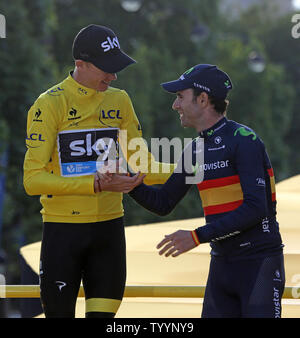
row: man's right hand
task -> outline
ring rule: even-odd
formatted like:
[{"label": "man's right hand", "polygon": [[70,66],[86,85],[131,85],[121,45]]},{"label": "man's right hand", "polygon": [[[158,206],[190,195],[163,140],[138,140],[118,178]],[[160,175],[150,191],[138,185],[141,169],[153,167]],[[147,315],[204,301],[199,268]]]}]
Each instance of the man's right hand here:
[{"label": "man's right hand", "polygon": [[111,175],[111,179],[108,181],[101,179],[101,175],[97,172],[94,177],[94,189],[95,193],[97,193],[103,191],[121,192],[126,193],[130,192],[134,188],[142,183],[144,178],[147,175],[141,175],[141,177],[139,173],[131,177],[130,177],[126,175],[118,174],[113,174]]}]

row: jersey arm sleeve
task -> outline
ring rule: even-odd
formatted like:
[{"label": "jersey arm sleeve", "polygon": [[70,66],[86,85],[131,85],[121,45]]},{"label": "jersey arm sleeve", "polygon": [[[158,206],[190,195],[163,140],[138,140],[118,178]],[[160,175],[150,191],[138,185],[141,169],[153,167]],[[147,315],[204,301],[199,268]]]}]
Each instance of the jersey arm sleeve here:
[{"label": "jersey arm sleeve", "polygon": [[131,191],[129,194],[136,202],[148,210],[161,216],[164,216],[170,213],[180,201],[187,193],[191,186],[185,183],[185,175],[181,173],[173,173],[167,181],[167,182],[160,187],[152,187],[145,184],[142,184]]},{"label": "jersey arm sleeve", "polygon": [[121,129],[120,145],[124,156],[133,172],[141,171],[141,173],[146,174],[145,183],[150,185],[155,184],[161,184],[165,183],[175,169],[176,165],[174,164],[164,163],[156,161],[153,155],[148,149],[147,145],[142,137],[142,128],[136,115],[131,100],[125,91],[124,93],[125,97],[126,117],[125,121],[121,125],[122,131]]},{"label": "jersey arm sleeve", "polygon": [[210,242],[237,235],[248,228],[254,226],[264,218],[267,212],[266,189],[264,182],[265,177],[264,158],[264,145],[257,137],[254,141],[251,137],[240,136],[235,155],[235,162],[243,194],[243,202],[239,207],[216,220],[198,228],[196,230],[200,243]]},{"label": "jersey arm sleeve", "polygon": [[[157,188],[142,184],[131,191],[129,194],[135,201],[148,210],[161,216],[164,216],[170,213],[183,198],[191,187],[196,182],[192,179],[196,177],[196,173],[192,169],[192,167],[194,160],[188,150],[192,150],[193,145],[190,143],[191,147],[187,147],[181,156],[174,171],[166,183]],[[186,167],[185,162],[190,162]],[[186,157],[188,160],[184,161]]]},{"label": "jersey arm sleeve", "polygon": [[24,168],[23,184],[28,195],[41,195],[45,194],[54,195],[81,195],[94,194],[93,176],[67,178],[56,175],[51,172],[51,158],[56,144],[59,119],[56,112],[48,102],[39,97],[28,112],[26,145],[27,149],[25,156],[23,170]]}]

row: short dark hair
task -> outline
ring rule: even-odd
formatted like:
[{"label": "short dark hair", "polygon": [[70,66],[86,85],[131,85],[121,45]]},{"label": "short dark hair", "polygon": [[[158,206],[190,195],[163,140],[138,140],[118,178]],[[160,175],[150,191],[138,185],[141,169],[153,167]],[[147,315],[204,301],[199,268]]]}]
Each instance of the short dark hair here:
[{"label": "short dark hair", "polygon": [[[208,94],[207,93],[210,103],[213,105],[216,112],[221,115],[225,113],[229,104],[229,101],[225,99],[220,99]],[[195,99],[203,92],[205,92],[202,89],[198,88],[192,88],[193,90],[193,94]]]}]

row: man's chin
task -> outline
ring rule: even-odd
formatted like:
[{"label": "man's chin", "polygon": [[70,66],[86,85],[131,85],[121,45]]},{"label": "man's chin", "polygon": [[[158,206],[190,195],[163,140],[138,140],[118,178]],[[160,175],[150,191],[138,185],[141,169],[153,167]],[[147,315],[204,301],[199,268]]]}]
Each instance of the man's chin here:
[{"label": "man's chin", "polygon": [[103,92],[107,90],[109,86],[109,85],[104,84],[100,84],[97,89],[98,91]]},{"label": "man's chin", "polygon": [[181,121],[181,126],[184,128],[188,127],[188,124],[187,126],[185,122]]},{"label": "man's chin", "polygon": [[181,126],[184,128],[192,128],[194,127],[185,123],[181,122]]}]

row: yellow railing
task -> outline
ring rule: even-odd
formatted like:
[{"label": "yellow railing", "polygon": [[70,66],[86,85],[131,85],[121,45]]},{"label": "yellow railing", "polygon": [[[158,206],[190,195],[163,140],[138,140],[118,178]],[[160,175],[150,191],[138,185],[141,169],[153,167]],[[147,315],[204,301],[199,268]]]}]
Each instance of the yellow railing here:
[{"label": "yellow railing", "polygon": [[[205,286],[126,286],[125,290],[124,297],[163,297],[176,298],[180,297],[185,298],[203,298],[205,291]],[[0,285],[0,298],[40,298],[40,289],[39,285]],[[283,298],[294,299],[293,293],[293,287],[285,287]],[[84,297],[84,291],[81,285],[78,296],[80,297]],[[299,295],[299,291],[294,292],[295,295]]]}]

